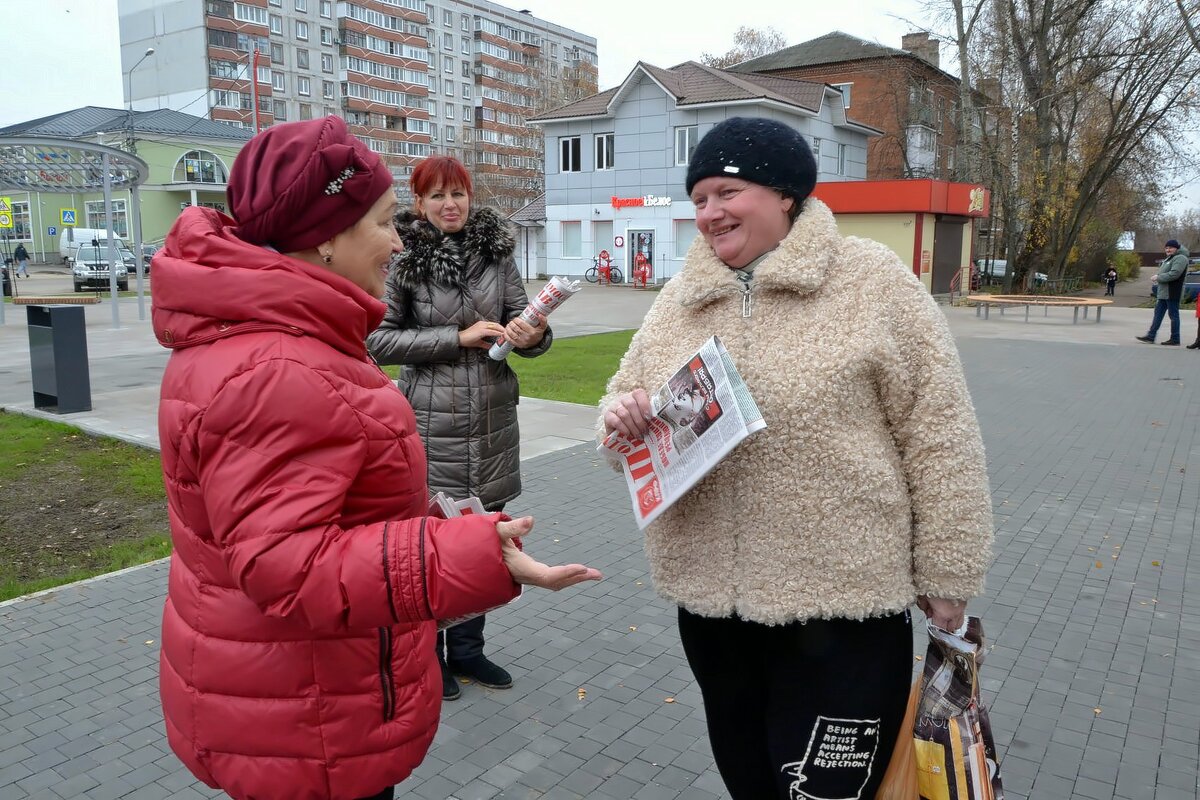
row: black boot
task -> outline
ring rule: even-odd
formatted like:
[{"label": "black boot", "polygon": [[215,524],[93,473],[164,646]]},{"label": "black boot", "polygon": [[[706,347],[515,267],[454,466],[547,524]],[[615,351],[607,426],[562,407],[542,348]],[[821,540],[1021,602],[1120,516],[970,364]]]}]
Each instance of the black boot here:
[{"label": "black boot", "polygon": [[447,664],[439,657],[439,663],[441,672],[443,687],[443,701],[450,701],[457,700],[461,694],[461,690],[455,677],[450,670]]},{"label": "black boot", "polygon": [[1200,349],[1200,322],[1198,322],[1198,329],[1196,341],[1191,344],[1186,346],[1188,350],[1189,349]]}]

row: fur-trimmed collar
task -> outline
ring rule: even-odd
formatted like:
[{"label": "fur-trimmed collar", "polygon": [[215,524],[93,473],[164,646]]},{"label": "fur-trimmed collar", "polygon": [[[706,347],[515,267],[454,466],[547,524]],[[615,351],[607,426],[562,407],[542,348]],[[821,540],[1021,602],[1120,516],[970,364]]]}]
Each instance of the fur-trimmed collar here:
[{"label": "fur-trimmed collar", "polygon": [[404,287],[411,289],[423,284],[431,284],[456,287],[462,289],[467,285],[466,266],[475,257],[486,263],[498,262],[512,256],[515,246],[515,239],[510,226],[499,214],[487,207],[471,210],[464,228],[465,236],[461,247],[453,237],[446,236],[435,227],[411,211],[404,211],[396,215],[394,223],[406,249],[398,256],[394,268],[399,284]]},{"label": "fur-trimmed collar", "polygon": [[[832,212],[821,201],[810,197],[786,237],[755,269],[753,279],[755,287],[809,294],[820,288],[829,277],[833,262],[838,252],[840,238]],[[689,250],[684,266],[674,280],[679,280],[678,298],[681,305],[700,307],[729,294],[740,294],[742,290],[734,270],[720,260],[702,235],[698,235]]]}]

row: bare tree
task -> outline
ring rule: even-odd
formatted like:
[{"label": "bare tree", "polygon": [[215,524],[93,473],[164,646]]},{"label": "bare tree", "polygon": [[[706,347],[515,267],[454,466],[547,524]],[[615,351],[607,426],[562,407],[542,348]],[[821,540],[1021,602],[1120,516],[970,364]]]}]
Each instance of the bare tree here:
[{"label": "bare tree", "polygon": [[707,66],[723,69],[759,56],[770,54],[787,47],[786,36],[773,27],[762,29],[742,26],[734,33],[734,46],[724,54],[716,55],[705,52],[699,60]]},{"label": "bare tree", "polygon": [[1194,0],[1189,4],[1185,5],[1184,0],[1174,0],[1178,9],[1187,33],[1195,50],[1200,51],[1200,16],[1200,4]]},{"label": "bare tree", "polygon": [[1173,0],[998,0],[1008,29],[1012,60],[1020,80],[1018,95],[1010,100],[1013,124],[1027,146],[1020,151],[1024,233],[1014,271],[1017,279],[1037,270],[1061,276],[1080,237],[1110,182],[1133,160],[1144,168],[1169,166],[1180,153],[1180,130],[1196,111],[1195,82],[1200,75],[1200,53],[1179,43],[1186,40],[1184,24],[1172,10]]}]

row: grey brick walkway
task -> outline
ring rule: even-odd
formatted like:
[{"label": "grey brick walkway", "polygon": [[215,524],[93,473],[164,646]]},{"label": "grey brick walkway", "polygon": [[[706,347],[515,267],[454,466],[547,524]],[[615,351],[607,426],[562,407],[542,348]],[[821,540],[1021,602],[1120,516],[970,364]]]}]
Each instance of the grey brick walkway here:
[{"label": "grey brick walkway", "polygon": [[[986,597],[975,604],[996,647],[984,671],[1010,800],[1178,800],[1196,798],[1200,734],[1195,708],[1200,692],[1200,557],[1194,551],[1200,468],[1200,355],[1170,348],[1005,340],[984,326],[958,339],[984,428],[995,499],[999,546]],[[489,650],[517,677],[514,689],[502,693],[468,685],[461,700],[448,706],[435,746],[400,796],[415,798],[724,798],[711,763],[697,691],[680,650],[671,610],[654,596],[622,487],[584,446],[525,462],[527,490],[515,511],[530,510],[541,517],[531,548],[550,561],[584,561],[605,570],[606,581],[559,595],[535,592],[488,620]],[[0,798],[164,798],[213,796],[189,779],[165,749],[156,702],[157,629],[166,568],[158,565],[0,608]]]}]

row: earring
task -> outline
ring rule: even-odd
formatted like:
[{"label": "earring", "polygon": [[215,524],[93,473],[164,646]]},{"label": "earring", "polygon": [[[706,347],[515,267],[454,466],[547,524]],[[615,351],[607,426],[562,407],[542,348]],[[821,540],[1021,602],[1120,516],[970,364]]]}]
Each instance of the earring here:
[{"label": "earring", "polygon": [[322,254],[322,260],[326,265],[331,264],[333,259],[332,254]]}]

